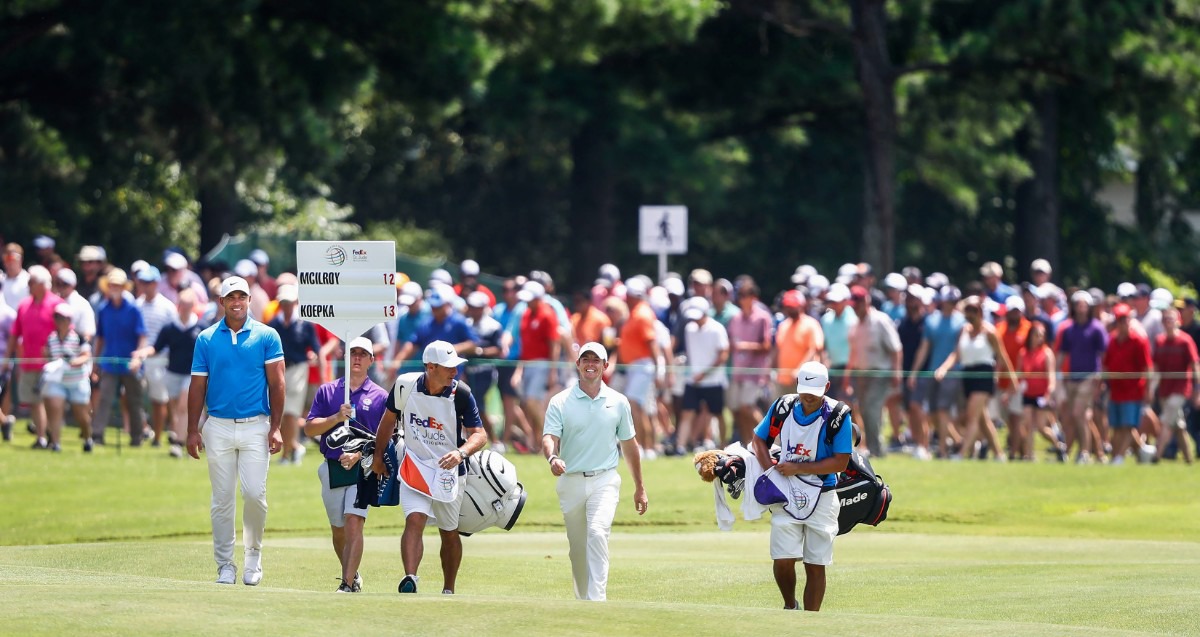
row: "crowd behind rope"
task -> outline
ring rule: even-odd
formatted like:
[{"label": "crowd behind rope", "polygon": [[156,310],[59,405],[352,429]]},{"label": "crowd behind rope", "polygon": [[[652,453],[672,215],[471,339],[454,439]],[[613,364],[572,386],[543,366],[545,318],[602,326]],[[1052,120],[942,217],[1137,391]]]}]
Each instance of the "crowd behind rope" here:
[{"label": "crowd behind rope", "polygon": [[[458,373],[479,397],[496,388],[500,412],[488,414],[486,399],[479,402],[492,449],[532,454],[540,450],[547,400],[564,386],[576,382],[572,360],[583,342],[601,342],[609,354],[608,383],[630,399],[638,439],[647,460],[747,440],[776,395],[795,392],[799,367],[815,359],[830,368],[832,396],[850,403],[863,430],[862,451],[874,456],[905,452],[916,458],[1032,460],[1039,454],[1060,461],[1122,463],[1128,456],[1148,463],[1179,456],[1189,463],[1200,430],[1197,301],[1140,283],[1122,283],[1112,292],[1056,286],[1050,264],[1039,258],[1025,277],[1008,277],[999,263],[986,263],[977,280],[955,282],[939,272],[924,274],[912,266],[877,280],[869,265],[848,263],[829,274],[803,264],[791,276],[793,287],[765,297],[753,277],[716,278],[704,268],[656,282],[644,275],[623,277],[617,265],[605,264],[590,288],[560,292],[547,272],[508,277],[496,291],[479,282],[480,266],[469,259],[460,264],[458,281],[446,270],[435,270],[426,282],[400,275],[397,290],[398,318],[364,333],[374,349],[373,379],[388,388],[399,373],[421,370],[420,354],[431,341],[447,341],[466,362]],[[199,332],[222,318],[214,285],[231,273],[250,283],[250,316],[279,330],[285,353],[287,388],[281,463],[301,463],[306,447],[302,428],[317,387],[337,376],[343,345],[335,335],[298,317],[298,283],[293,273],[273,273],[268,255],[260,249],[234,264],[192,262],[178,251],[167,251],[157,265],[142,260],[117,268],[101,246],[85,246],[70,260],[57,255],[53,238],[36,237],[30,253],[14,242],[4,247],[0,294],[0,425],[8,442],[17,409],[28,409],[35,448],[60,451],[68,416],[79,426],[85,452],[105,443],[110,425],[127,434],[131,445],[167,446],[172,456],[182,456],[192,349]]]}]

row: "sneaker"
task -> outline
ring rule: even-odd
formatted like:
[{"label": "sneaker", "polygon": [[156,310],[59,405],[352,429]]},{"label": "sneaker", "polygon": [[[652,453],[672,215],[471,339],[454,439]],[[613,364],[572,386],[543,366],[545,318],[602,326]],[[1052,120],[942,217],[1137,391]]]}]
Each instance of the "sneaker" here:
[{"label": "sneaker", "polygon": [[442,594],[445,595],[454,595],[454,591],[450,589],[443,589]]},{"label": "sneaker", "polygon": [[352,592],[361,592],[363,584],[363,580],[360,573],[356,573],[353,581],[351,585]]},{"label": "sneaker", "polygon": [[102,435],[93,435],[92,440],[93,444],[97,446],[106,446],[106,441]]},{"label": "sneaker", "polygon": [[26,428],[28,433],[35,436],[37,432],[34,424],[31,420],[27,422]]},{"label": "sneaker", "polygon": [[32,449],[37,450],[43,450],[48,449],[48,441],[44,438],[37,438],[31,446]]},{"label": "sneaker", "polygon": [[257,586],[260,582],[262,578],[261,557],[261,551],[253,550],[246,550],[245,557],[243,579],[243,583],[248,586]]},{"label": "sneaker", "polygon": [[400,582],[398,586],[398,592],[404,594],[417,592],[417,587],[419,579],[417,575],[406,575]]},{"label": "sneaker", "polygon": [[12,424],[6,420],[4,422],[0,422],[0,435],[4,442],[11,442],[12,438]]},{"label": "sneaker", "polygon": [[928,461],[932,459],[932,456],[928,448],[918,446],[920,447],[916,447],[912,454],[914,459],[921,461]]},{"label": "sneaker", "polygon": [[1114,456],[1109,464],[1112,466],[1116,466],[1123,465],[1125,460],[1124,456]]},{"label": "sneaker", "polygon": [[56,442],[49,444],[48,449],[52,452],[61,452],[62,450],[60,444]]},{"label": "sneaker", "polygon": [[179,443],[174,443],[170,445],[168,453],[170,457],[177,458],[183,458],[183,448]]},{"label": "sneaker", "polygon": [[230,585],[234,585],[236,578],[236,567],[232,564],[226,564],[219,567],[218,572],[217,584]]},{"label": "sneaker", "polygon": [[302,464],[302,461],[307,452],[306,447],[302,446],[297,446],[294,450],[292,458],[292,463],[298,466]]},{"label": "sneaker", "polygon": [[168,431],[167,435],[168,445],[182,445],[182,442],[174,431]]},{"label": "sneaker", "polygon": [[150,446],[153,448],[161,448],[161,440],[157,438],[156,438],[154,439],[153,439]]},{"label": "sneaker", "polygon": [[338,593],[351,593],[355,592],[350,585],[347,584],[344,580],[340,580],[340,583],[338,587],[335,592]]},{"label": "sneaker", "polygon": [[89,438],[85,438],[83,445],[83,451],[86,453],[91,453],[93,450],[93,441]]}]

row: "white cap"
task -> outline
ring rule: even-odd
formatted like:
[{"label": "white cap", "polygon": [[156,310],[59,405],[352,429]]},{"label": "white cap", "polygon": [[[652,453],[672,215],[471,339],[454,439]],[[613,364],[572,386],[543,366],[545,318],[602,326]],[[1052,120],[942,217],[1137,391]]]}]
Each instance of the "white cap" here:
[{"label": "white cap", "polygon": [[608,361],[608,355],[606,349],[600,344],[596,342],[589,342],[580,347],[576,360],[577,362],[586,353],[591,352],[598,356],[603,361]]},{"label": "white cap", "polygon": [[372,342],[367,337],[360,336],[351,340],[349,344],[348,351],[351,351],[355,349],[361,349],[367,352],[373,357],[374,355],[374,350]]},{"label": "white cap", "polygon": [[459,357],[454,348],[449,342],[439,340],[431,343],[425,348],[422,357],[422,362],[426,364],[435,364],[444,367],[454,368],[466,363],[467,360]]},{"label": "white cap", "polygon": [[164,258],[163,263],[168,269],[175,270],[179,270],[187,268],[187,260],[183,255],[176,252],[169,252]]},{"label": "white cap", "polygon": [[248,254],[248,259],[256,265],[267,265],[271,262],[268,255],[263,249],[255,249]]},{"label": "white cap", "polygon": [[484,292],[477,290],[472,292],[467,296],[466,301],[467,306],[475,308],[483,308],[488,306],[490,298]]},{"label": "white cap", "polygon": [[907,279],[902,274],[895,272],[887,274],[883,281],[884,287],[900,291],[906,290],[907,285]]},{"label": "white cap", "polygon": [[791,279],[794,284],[802,284],[808,281],[811,277],[815,276],[819,273],[814,266],[805,264],[797,267],[792,276]]},{"label": "white cap", "polygon": [[219,292],[221,299],[236,291],[240,291],[249,296],[249,287],[246,280],[238,276],[231,276],[222,281]]},{"label": "white cap", "polygon": [[1047,299],[1052,298],[1057,299],[1061,291],[1056,285],[1050,282],[1046,282],[1039,286],[1038,289],[1041,299]]},{"label": "white cap", "polygon": [[627,296],[638,298],[644,298],[647,293],[647,288],[644,282],[637,277],[625,282],[626,292]]},{"label": "white cap", "polygon": [[294,285],[283,285],[278,287],[277,296],[277,300],[281,302],[294,302],[298,301],[298,287]]},{"label": "white cap", "polygon": [[52,276],[46,267],[39,265],[35,265],[28,268],[27,272],[30,280],[41,283],[45,285],[50,285],[52,282]]},{"label": "white cap", "polygon": [[618,267],[610,263],[606,263],[599,267],[598,275],[611,281],[615,281],[620,280],[620,271]]},{"label": "white cap", "polygon": [[480,273],[480,266],[475,260],[468,259],[461,262],[460,267],[460,274],[465,277],[477,277]]},{"label": "white cap", "polygon": [[451,276],[447,270],[440,268],[433,271],[430,275],[430,282],[442,283],[446,285],[452,285],[453,281]]},{"label": "white cap", "polygon": [[45,235],[38,235],[33,240],[33,244],[35,248],[40,250],[45,249],[53,249],[56,245],[55,240]]},{"label": "white cap", "polygon": [[854,278],[858,273],[858,268],[856,264],[852,263],[845,263],[838,268],[837,275],[839,277]]},{"label": "white cap", "polygon": [[1050,263],[1045,258],[1039,258],[1032,261],[1030,268],[1031,272],[1035,272],[1049,274],[1053,273]]},{"label": "white cap", "polygon": [[527,302],[537,299],[542,299],[545,295],[545,289],[543,285],[535,281],[527,281],[524,285],[521,291],[517,295],[519,300]]},{"label": "white cap", "polygon": [[701,296],[697,296],[689,299],[684,302],[685,306],[682,313],[687,320],[698,320],[706,315],[710,307],[709,301]]},{"label": "white cap", "polygon": [[1086,302],[1088,306],[1094,305],[1094,300],[1091,294],[1084,290],[1078,290],[1072,294],[1070,299],[1072,304],[1082,301]]},{"label": "white cap", "polygon": [[130,274],[136,275],[140,272],[150,267],[148,262],[139,259],[132,263],[129,269]]},{"label": "white cap", "polygon": [[257,267],[253,262],[248,259],[241,259],[234,265],[234,272],[237,276],[246,277],[255,276],[258,271]]},{"label": "white cap", "polygon": [[935,272],[927,276],[925,282],[927,287],[929,287],[940,290],[943,287],[949,285],[949,278],[944,274],[940,272]]},{"label": "white cap", "polygon": [[1011,295],[1005,301],[1006,312],[1016,310],[1023,313],[1026,309],[1025,303],[1021,297],[1017,295]]},{"label": "white cap", "polygon": [[1124,282],[1119,284],[1116,290],[1117,296],[1123,298],[1130,298],[1137,295],[1137,289],[1135,285],[1130,282]]},{"label": "white cap", "polygon": [[808,277],[807,286],[811,294],[815,295],[828,289],[830,285],[828,278],[819,274]]},{"label": "white cap", "polygon": [[423,298],[423,290],[418,282],[412,281],[408,281],[401,286],[400,290],[400,294],[398,298],[399,303],[406,306],[411,305],[418,299]]},{"label": "white cap", "polygon": [[840,302],[849,300],[850,296],[850,289],[843,283],[835,283],[830,286],[826,295],[826,301],[831,302]]},{"label": "white cap", "polygon": [[818,396],[824,396],[829,382],[829,376],[827,366],[815,361],[808,361],[801,366],[797,374],[797,393]]},{"label": "white cap", "polygon": [[1173,294],[1168,290],[1164,288],[1156,288],[1151,292],[1150,299],[1150,306],[1155,309],[1162,310],[1168,309],[1172,306],[1174,299]]},{"label": "white cap", "polygon": [[991,316],[1001,312],[1001,304],[990,297],[985,296],[982,300],[982,309],[984,313],[984,316]]},{"label": "white cap", "polygon": [[103,247],[91,245],[86,245],[81,247],[78,257],[81,262],[88,261],[106,261],[106,253]]},{"label": "white cap", "polygon": [[56,277],[58,281],[67,286],[74,287],[77,285],[77,275],[71,270],[67,268],[62,268],[57,272]]},{"label": "white cap", "polygon": [[926,293],[929,289],[919,284],[914,283],[907,286],[906,291],[909,296],[924,300]]},{"label": "white cap", "polygon": [[680,279],[672,277],[673,278],[668,278],[663,282],[663,286],[669,295],[682,296],[685,294],[685,287],[683,281]]}]

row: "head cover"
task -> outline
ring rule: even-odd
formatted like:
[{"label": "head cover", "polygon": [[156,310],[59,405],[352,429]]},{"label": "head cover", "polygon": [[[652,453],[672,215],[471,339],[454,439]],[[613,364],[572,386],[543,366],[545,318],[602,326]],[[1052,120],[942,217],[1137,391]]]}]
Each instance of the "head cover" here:
[{"label": "head cover", "polygon": [[486,293],[476,290],[469,294],[466,299],[466,303],[468,307],[477,308],[483,308],[488,306],[489,302],[489,298]]},{"label": "head cover", "polygon": [[425,299],[426,303],[433,309],[440,308],[448,302],[441,292],[440,290],[434,289],[429,292]]},{"label": "head cover", "polygon": [[106,261],[106,252],[102,247],[91,245],[85,245],[80,250],[78,257],[79,261],[83,262],[92,261]]},{"label": "head cover", "polygon": [[110,286],[116,286],[120,287],[126,285],[128,278],[126,272],[119,268],[113,268],[107,275],[107,281]]},{"label": "head cover", "polygon": [[625,282],[627,296],[640,299],[645,297],[647,293],[647,287],[641,279],[637,278],[633,278]]},{"label": "head cover", "polygon": [[136,271],[136,277],[138,281],[145,283],[151,283],[160,281],[161,277],[161,274],[158,268],[147,264],[146,266]]},{"label": "head cover", "polygon": [[693,270],[690,274],[690,278],[694,283],[702,285],[711,285],[713,282],[713,276],[708,270],[699,268]]},{"label": "head cover", "polygon": [[1137,295],[1137,289],[1135,285],[1129,282],[1123,282],[1117,286],[1116,291],[1117,296],[1123,299],[1127,298],[1131,298]]},{"label": "head cover", "polygon": [[77,284],[77,276],[71,269],[63,268],[57,272],[56,277],[59,282],[70,287],[75,287]]},{"label": "head cover", "polygon": [[1152,290],[1148,284],[1140,283],[1135,286],[1136,292],[1136,296],[1145,298],[1151,296]]},{"label": "head cover", "polygon": [[851,295],[849,287],[842,283],[835,283],[830,286],[826,295],[826,300],[832,303],[841,302],[849,300]]},{"label": "head cover", "polygon": [[459,268],[460,270],[460,274],[464,277],[477,277],[480,273],[480,266],[475,260],[467,259],[462,261]]},{"label": "head cover", "polygon": [[1164,288],[1157,288],[1152,291],[1150,295],[1150,306],[1155,309],[1161,310],[1168,309],[1171,305],[1174,299],[1173,294],[1168,290]]},{"label": "head cover", "polygon": [[545,290],[544,286],[536,281],[530,280],[525,283],[518,295],[518,299],[525,302],[529,302],[536,299],[542,299],[545,295]]},{"label": "head cover", "polygon": [[38,235],[33,240],[34,247],[39,250],[48,249],[53,249],[56,245],[55,240],[45,235]]},{"label": "head cover", "polygon": [[679,296],[683,296],[685,293],[685,287],[683,281],[677,278],[671,277],[673,278],[668,278],[663,282],[663,286],[670,295]]},{"label": "head cover", "polygon": [[838,268],[837,277],[852,278],[859,274],[858,267],[855,263],[845,263]]},{"label": "head cover", "polygon": [[782,306],[786,308],[798,308],[803,306],[805,301],[804,295],[798,290],[793,289],[785,292],[781,301]]},{"label": "head cover", "polygon": [[1048,274],[1052,274],[1052,269],[1050,263],[1045,258],[1040,258],[1034,260],[1031,264],[1030,268],[1032,272]]},{"label": "head cover", "polygon": [[257,267],[253,262],[248,259],[241,259],[235,264],[234,271],[235,274],[240,277],[248,277],[255,276],[258,271]]},{"label": "head cover", "polygon": [[927,296],[933,291],[923,286],[918,283],[914,283],[907,286],[906,291],[908,296],[920,299],[924,302]]},{"label": "head cover", "polygon": [[608,361],[608,355],[606,349],[600,344],[596,342],[588,342],[581,347],[577,356],[577,361],[583,357],[583,355],[589,352],[593,353],[603,361]]},{"label": "head cover", "polygon": [[63,302],[55,306],[54,311],[55,316],[70,319],[75,315],[69,303]]},{"label": "head cover", "polygon": [[136,277],[141,271],[149,267],[149,262],[140,259],[135,261],[130,265],[129,272]]},{"label": "head cover", "polygon": [[794,284],[804,284],[811,278],[817,275],[818,272],[814,266],[805,264],[797,267],[792,276],[791,279]]},{"label": "head cover", "polygon": [[685,301],[686,307],[683,312],[684,316],[689,320],[699,320],[705,316],[710,308],[709,302],[704,297],[696,296]]},{"label": "head cover", "polygon": [[255,249],[248,254],[248,259],[255,264],[259,266],[266,265],[270,263],[269,257],[265,251],[261,249]]},{"label": "head cover", "polygon": [[905,290],[908,284],[907,279],[900,273],[893,272],[885,276],[883,282],[884,287],[899,291]]},{"label": "head cover", "polygon": [[351,340],[349,344],[348,350],[352,351],[355,349],[359,349],[363,350],[370,355],[374,357],[374,350],[373,345],[369,339],[363,336],[359,336]]},{"label": "head cover", "polygon": [[598,276],[614,282],[620,279],[620,272],[618,267],[610,263],[601,265],[598,271]]},{"label": "head cover", "polygon": [[950,284],[948,276],[940,272],[933,272],[925,280],[926,286],[936,290],[940,290],[944,287]]},{"label": "head cover", "polygon": [[445,341],[434,341],[427,346],[424,351],[422,357],[423,364],[435,364],[443,367],[454,368],[466,363],[466,359],[460,358],[451,344]]},{"label": "head cover", "polygon": [[423,291],[419,283],[412,281],[408,281],[402,285],[398,299],[399,303],[406,306],[411,305],[418,299],[422,298]]},{"label": "head cover", "polygon": [[248,284],[246,280],[238,276],[231,276],[222,281],[219,292],[222,299],[234,292],[242,292],[248,296],[250,292]]},{"label": "head cover", "polygon": [[164,258],[163,264],[169,269],[174,270],[181,270],[187,268],[187,260],[183,255],[176,252],[169,252]]},{"label": "head cover", "polygon": [[807,286],[811,295],[815,297],[826,290],[830,289],[830,283],[826,276],[818,274],[808,277]]},{"label": "head cover", "polygon": [[946,303],[956,303],[962,299],[961,291],[956,286],[946,285],[941,288],[938,298],[939,302]]},{"label": "head cover", "polygon": [[298,287],[293,285],[283,285],[278,287],[277,300],[281,302],[294,302],[298,301]]},{"label": "head cover", "polygon": [[1113,316],[1118,319],[1130,317],[1131,312],[1131,307],[1125,303],[1117,303],[1112,310]]},{"label": "head cover", "polygon": [[1078,290],[1071,295],[1071,303],[1074,304],[1080,302],[1085,302],[1089,307],[1094,304],[1094,300],[1091,294],[1084,290]]},{"label": "head cover", "polygon": [[1008,297],[1005,301],[1006,312],[1015,310],[1023,313],[1026,309],[1023,299],[1020,296],[1014,295]]},{"label": "head cover", "polygon": [[855,285],[850,288],[850,295],[851,299],[856,301],[868,299],[870,295],[869,291],[864,286]]},{"label": "head cover", "polygon": [[828,370],[826,366],[816,361],[808,361],[801,366],[797,374],[797,393],[818,396],[824,396],[829,382]]},{"label": "head cover", "polygon": [[440,268],[433,271],[430,275],[430,282],[442,283],[446,285],[452,285],[453,281],[451,276],[447,270]]}]

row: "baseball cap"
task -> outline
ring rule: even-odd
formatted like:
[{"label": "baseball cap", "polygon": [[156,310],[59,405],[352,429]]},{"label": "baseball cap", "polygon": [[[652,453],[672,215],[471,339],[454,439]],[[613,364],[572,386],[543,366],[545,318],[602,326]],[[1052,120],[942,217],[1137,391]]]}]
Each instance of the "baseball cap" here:
[{"label": "baseball cap", "polygon": [[932,272],[925,280],[926,286],[937,290],[940,290],[950,284],[948,276],[940,272]]},{"label": "baseball cap", "polygon": [[460,274],[465,277],[477,277],[480,273],[480,266],[475,260],[468,259],[461,262],[460,267]]},{"label": "baseball cap", "polygon": [[128,278],[126,272],[119,268],[114,268],[108,273],[106,278],[110,286],[123,286],[128,282]]},{"label": "baseball cap", "polygon": [[1016,295],[1007,297],[1004,304],[1006,312],[1016,310],[1020,312],[1025,312],[1026,307],[1023,299]]},{"label": "baseball cap", "polygon": [[713,282],[713,276],[707,269],[697,268],[690,273],[690,279],[697,284],[706,285],[711,285]]},{"label": "baseball cap", "polygon": [[647,293],[647,287],[642,279],[634,278],[625,282],[627,296],[638,298],[644,298]]},{"label": "baseball cap", "polygon": [[79,261],[83,262],[92,261],[106,261],[106,252],[102,247],[91,245],[84,245],[80,250],[78,257]]},{"label": "baseball cap", "polygon": [[432,271],[430,275],[430,282],[442,283],[446,285],[452,285],[453,281],[451,276],[447,270],[439,268]]},{"label": "baseball cap", "polygon": [[222,299],[234,292],[240,291],[249,296],[249,287],[246,280],[238,276],[230,276],[222,281],[219,290],[219,295]]},{"label": "baseball cap", "polygon": [[794,308],[801,307],[804,303],[805,299],[803,294],[797,290],[793,289],[785,292],[782,298],[781,303],[783,307]]},{"label": "baseball cap", "polygon": [[62,268],[57,272],[56,277],[58,281],[67,286],[74,287],[77,285],[77,276],[73,271],[67,268]]},{"label": "baseball cap", "polygon": [[267,265],[271,262],[268,255],[263,249],[255,249],[248,254],[248,259],[256,265]]},{"label": "baseball cap", "polygon": [[444,367],[454,368],[466,363],[468,361],[458,356],[453,346],[449,342],[439,340],[431,343],[425,348],[422,358],[422,362],[426,364],[435,364]]},{"label": "baseball cap", "polygon": [[885,276],[883,282],[884,287],[899,291],[902,291],[906,289],[908,284],[906,277],[900,273],[894,272]]},{"label": "baseball cap", "polygon": [[158,268],[147,264],[147,265],[139,270],[137,270],[135,275],[138,281],[145,283],[157,282],[161,280],[161,274]]},{"label": "baseball cap", "polygon": [[677,278],[672,277],[667,279],[663,283],[663,288],[666,290],[668,294],[676,296],[683,296],[685,293],[685,289],[683,281]]},{"label": "baseball cap", "polygon": [[348,347],[348,351],[351,351],[355,349],[362,349],[373,357],[374,355],[374,350],[372,342],[367,337],[360,336],[351,340]]},{"label": "baseball cap", "polygon": [[294,302],[298,301],[298,287],[293,285],[283,285],[278,288],[277,295],[277,300],[281,302]]},{"label": "baseball cap", "polygon": [[527,281],[517,296],[519,300],[527,302],[537,299],[542,299],[545,295],[545,289],[542,284],[532,280]]},{"label": "baseball cap", "polygon": [[830,283],[827,277],[817,274],[808,278],[807,285],[811,295],[815,297],[826,290],[830,288]]},{"label": "baseball cap", "polygon": [[1049,274],[1053,273],[1050,263],[1045,258],[1038,258],[1033,261],[1030,266],[1031,272],[1035,272]]},{"label": "baseball cap", "polygon": [[130,265],[129,272],[136,278],[139,272],[149,267],[149,262],[140,259],[135,261]]},{"label": "baseball cap", "polygon": [[840,302],[849,300],[851,296],[851,292],[848,286],[843,283],[835,283],[829,287],[826,296],[826,301],[831,302]]},{"label": "baseball cap", "polygon": [[598,276],[615,282],[620,279],[620,271],[618,267],[610,263],[602,264],[598,271]]},{"label": "baseball cap", "polygon": [[797,393],[818,396],[824,396],[829,382],[828,370],[826,366],[816,361],[808,361],[801,366],[797,374]]},{"label": "baseball cap", "polygon": [[805,264],[797,267],[791,278],[792,282],[796,284],[801,284],[806,282],[811,278],[817,275],[818,273],[817,269],[811,265]]},{"label": "baseball cap", "polygon": [[74,313],[69,303],[63,302],[55,306],[54,311],[55,316],[69,319],[73,319]]},{"label": "baseball cap", "polygon": [[697,296],[684,301],[687,305],[683,313],[685,317],[690,320],[698,320],[707,314],[710,307],[709,302],[703,297]]},{"label": "baseball cap", "polygon": [[34,247],[39,250],[46,249],[53,249],[56,245],[55,240],[45,235],[38,235],[33,240]]},{"label": "baseball cap", "polygon": [[489,303],[489,297],[482,291],[477,290],[472,292],[467,296],[466,301],[467,306],[475,308],[480,308],[487,307]]},{"label": "baseball cap", "polygon": [[165,267],[171,270],[181,270],[187,268],[187,260],[183,255],[176,252],[169,252],[164,257],[163,263]]},{"label": "baseball cap", "polygon": [[439,290],[431,290],[425,299],[427,304],[432,308],[437,308],[441,307],[447,303],[447,301]]},{"label": "baseball cap", "polygon": [[606,349],[600,344],[596,342],[588,342],[580,348],[576,360],[578,361],[586,353],[590,352],[595,354],[603,361],[608,361],[608,355]]},{"label": "baseball cap", "polygon": [[1131,312],[1131,307],[1125,303],[1118,303],[1113,307],[1112,311],[1114,318],[1125,318],[1130,316]]},{"label": "baseball cap", "polygon": [[398,298],[399,303],[406,306],[411,305],[418,299],[423,297],[423,291],[419,283],[412,281],[402,284]]},{"label": "baseball cap", "polygon": [[938,297],[938,301],[944,303],[956,303],[962,299],[961,291],[957,287],[950,285],[945,285],[940,290]]},{"label": "baseball cap", "polygon": [[257,267],[254,263],[248,259],[241,259],[234,265],[234,273],[240,277],[246,277],[255,276],[258,272]]},{"label": "baseball cap", "polygon": [[1137,289],[1135,285],[1129,282],[1123,282],[1117,286],[1116,291],[1117,296],[1124,298],[1131,298],[1137,295]]},{"label": "baseball cap", "polygon": [[858,275],[858,266],[853,263],[845,263],[838,268],[837,277],[852,278]]},{"label": "baseball cap", "polygon": [[1164,288],[1157,288],[1152,291],[1150,295],[1150,306],[1155,309],[1161,310],[1170,308],[1175,296],[1168,290]]},{"label": "baseball cap", "polygon": [[1071,303],[1074,304],[1081,301],[1085,302],[1090,306],[1094,305],[1094,300],[1091,294],[1086,290],[1078,290],[1072,294],[1070,298]]},{"label": "baseball cap", "polygon": [[870,296],[869,292],[864,286],[855,285],[850,288],[850,298],[856,301],[866,299]]}]

